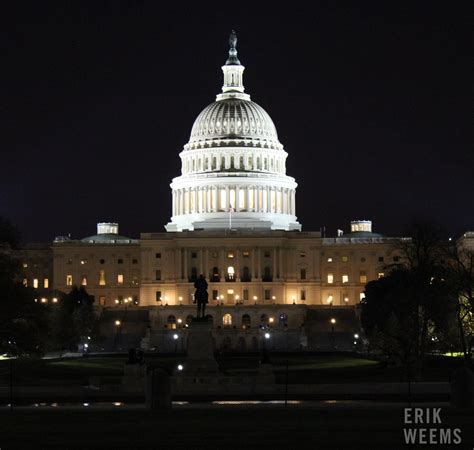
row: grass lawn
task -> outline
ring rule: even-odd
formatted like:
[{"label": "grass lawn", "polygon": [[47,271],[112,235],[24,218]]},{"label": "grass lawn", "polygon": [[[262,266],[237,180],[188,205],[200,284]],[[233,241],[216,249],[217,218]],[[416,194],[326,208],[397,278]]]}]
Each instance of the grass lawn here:
[{"label": "grass lawn", "polygon": [[[393,382],[404,381],[403,369],[395,367],[384,367],[376,361],[351,354],[270,354],[270,361],[273,366],[277,381],[282,384],[286,379],[288,366],[288,380],[289,384],[376,382]],[[117,383],[122,375],[126,356],[94,357],[59,360],[25,359],[13,360],[13,381],[16,386],[69,385],[87,385],[90,377],[101,377],[105,382]],[[218,358],[219,363],[224,372],[230,375],[255,373],[258,369],[260,354],[240,355],[222,354]],[[428,360],[425,365],[424,381],[448,381],[453,368],[460,362],[456,359],[439,356]],[[171,369],[184,359],[184,355],[147,355],[146,361]],[[10,362],[3,359],[0,363],[0,386],[9,385],[10,375]]]}]

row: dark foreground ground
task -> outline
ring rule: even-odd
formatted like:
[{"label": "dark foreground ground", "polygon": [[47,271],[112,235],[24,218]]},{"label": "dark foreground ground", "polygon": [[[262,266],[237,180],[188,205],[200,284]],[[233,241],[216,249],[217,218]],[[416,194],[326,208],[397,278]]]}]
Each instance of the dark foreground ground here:
[{"label": "dark foreground ground", "polygon": [[167,412],[150,412],[143,409],[120,408],[76,410],[4,410],[0,412],[0,449],[5,450],[16,448],[35,449],[251,449],[375,449],[379,450],[412,448],[467,449],[471,450],[474,446],[474,410],[452,410],[446,405],[442,406],[441,417],[442,423],[431,426],[435,428],[461,428],[462,443],[458,445],[406,445],[403,436],[403,427],[423,428],[430,425],[403,425],[403,405],[377,404],[326,403],[322,402],[306,406],[298,405],[213,406],[209,405],[196,405],[178,406]]}]

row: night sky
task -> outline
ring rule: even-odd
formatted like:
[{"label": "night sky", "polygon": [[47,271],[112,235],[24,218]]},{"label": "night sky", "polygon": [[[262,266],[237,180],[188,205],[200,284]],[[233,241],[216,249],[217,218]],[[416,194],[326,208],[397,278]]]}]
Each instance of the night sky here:
[{"label": "night sky", "polygon": [[214,101],[222,86],[222,67],[227,57],[229,32],[237,30],[239,59],[246,68],[243,78],[247,93],[271,115],[288,156],[286,172],[297,180],[297,216],[307,232],[325,226],[328,234],[335,235],[337,227],[348,231],[350,219],[372,219],[375,231],[397,236],[414,216],[437,220],[455,236],[473,227],[472,76],[469,2],[439,2],[404,2],[336,2],[318,2],[309,9],[299,9],[286,2],[283,8],[240,3],[226,9],[222,3],[206,9],[204,1],[194,8],[176,1],[171,9],[162,2],[75,2],[11,2],[9,7],[3,6],[1,90],[1,141],[0,216],[6,216],[21,229],[25,241],[47,241],[70,232],[74,239],[94,234],[97,221],[119,221],[121,234],[138,237],[140,232],[163,231],[171,212],[170,179],[180,174],[179,152],[187,141],[195,118],[204,107]]}]

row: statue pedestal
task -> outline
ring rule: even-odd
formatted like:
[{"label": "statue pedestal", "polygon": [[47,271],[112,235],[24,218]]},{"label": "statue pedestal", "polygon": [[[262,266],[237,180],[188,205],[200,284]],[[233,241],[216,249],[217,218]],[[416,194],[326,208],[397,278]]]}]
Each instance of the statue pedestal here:
[{"label": "statue pedestal", "polygon": [[188,335],[187,358],[183,372],[187,375],[196,374],[219,374],[218,364],[214,357],[214,353],[212,335],[212,322],[204,320],[195,320],[192,321],[188,330]]}]

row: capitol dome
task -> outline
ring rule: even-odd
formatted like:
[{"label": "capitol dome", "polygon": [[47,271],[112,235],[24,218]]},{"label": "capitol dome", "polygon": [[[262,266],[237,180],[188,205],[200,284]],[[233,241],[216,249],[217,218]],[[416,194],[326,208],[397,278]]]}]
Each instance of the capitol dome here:
[{"label": "capitol dome", "polygon": [[193,125],[189,142],[185,147],[186,150],[198,148],[218,146],[227,143],[231,144],[237,142],[241,145],[256,146],[279,149],[284,149],[278,140],[278,136],[274,123],[266,111],[256,103],[249,100],[230,97],[222,100],[218,100],[205,108],[199,115]]},{"label": "capitol dome", "polygon": [[230,47],[228,59],[223,67],[224,81],[221,93],[217,95],[215,102],[207,106],[198,116],[194,123],[189,140],[179,155],[182,163],[181,176],[174,178],[171,184],[173,205],[171,221],[165,226],[167,231],[177,231],[205,229],[239,229],[302,230],[295,214],[295,197],[297,184],[294,179],[286,174],[286,159],[288,155],[279,141],[275,125],[266,110],[250,100],[250,95],[245,92],[243,81],[244,67],[237,58],[236,36],[233,31],[229,40]]}]

